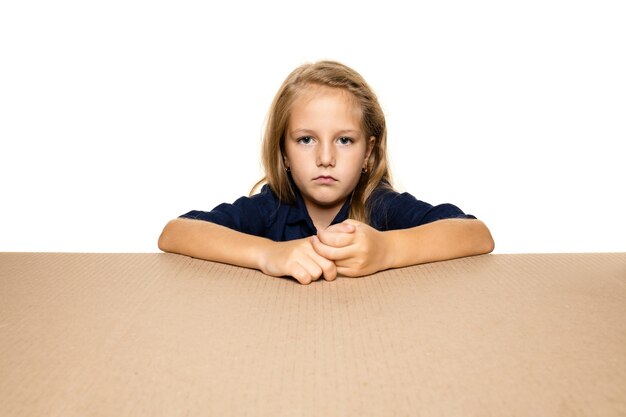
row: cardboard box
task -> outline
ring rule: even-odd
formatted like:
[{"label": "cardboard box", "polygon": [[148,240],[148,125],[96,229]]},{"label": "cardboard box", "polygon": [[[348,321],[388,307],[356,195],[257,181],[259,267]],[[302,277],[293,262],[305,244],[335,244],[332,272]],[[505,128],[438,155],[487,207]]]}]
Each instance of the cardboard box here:
[{"label": "cardboard box", "polygon": [[626,416],[626,253],[488,255],[392,270],[357,279],[345,278],[303,286],[291,279],[268,277],[257,271],[170,254],[100,254],[0,253],[0,416],[555,416]]}]

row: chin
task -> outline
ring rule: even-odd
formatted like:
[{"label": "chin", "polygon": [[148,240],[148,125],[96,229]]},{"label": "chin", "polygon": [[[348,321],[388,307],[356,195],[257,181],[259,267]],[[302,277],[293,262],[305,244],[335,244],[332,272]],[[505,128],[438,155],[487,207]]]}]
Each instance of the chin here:
[{"label": "chin", "polygon": [[320,207],[332,207],[342,203],[349,197],[350,193],[346,193],[333,187],[329,187],[327,188],[318,188],[308,189],[306,193],[310,201],[316,205]]},{"label": "chin", "polygon": [[315,196],[312,200],[313,203],[320,207],[330,208],[343,203],[345,201],[346,197],[323,198],[315,198]]}]

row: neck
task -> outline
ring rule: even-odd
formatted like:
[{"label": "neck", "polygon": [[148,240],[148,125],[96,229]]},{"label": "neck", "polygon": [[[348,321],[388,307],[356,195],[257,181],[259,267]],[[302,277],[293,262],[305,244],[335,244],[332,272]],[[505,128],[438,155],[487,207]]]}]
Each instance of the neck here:
[{"label": "neck", "polygon": [[313,223],[317,230],[323,230],[329,226],[333,220],[337,215],[345,202],[345,200],[339,203],[339,204],[327,207],[321,207],[306,203],[305,204],[308,213]]}]

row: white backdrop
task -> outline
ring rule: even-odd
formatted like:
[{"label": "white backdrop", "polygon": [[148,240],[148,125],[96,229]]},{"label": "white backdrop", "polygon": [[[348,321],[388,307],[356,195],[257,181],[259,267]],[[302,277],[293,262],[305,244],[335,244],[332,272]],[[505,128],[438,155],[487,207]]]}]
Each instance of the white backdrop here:
[{"label": "white backdrop", "polygon": [[299,4],[293,1],[205,2],[207,1],[20,1],[0,3],[0,251],[52,251],[155,252],[158,235],[168,220],[192,209],[207,210],[246,194],[260,175],[259,148],[263,120],[277,87],[295,66],[322,58],[340,60],[358,70],[377,91],[388,119],[390,159],[397,187],[431,203],[452,202],[486,222],[496,239],[496,253],[626,251],[625,153],[622,149],[626,136],[626,10],[624,1],[479,1],[417,2],[318,1]]}]

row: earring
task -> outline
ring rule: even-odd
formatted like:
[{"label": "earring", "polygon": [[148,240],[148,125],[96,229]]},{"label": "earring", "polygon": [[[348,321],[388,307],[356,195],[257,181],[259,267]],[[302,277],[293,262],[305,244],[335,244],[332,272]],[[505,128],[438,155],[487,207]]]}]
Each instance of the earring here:
[{"label": "earring", "polygon": [[366,174],[367,172],[367,167],[363,167],[361,173],[362,174]]}]

